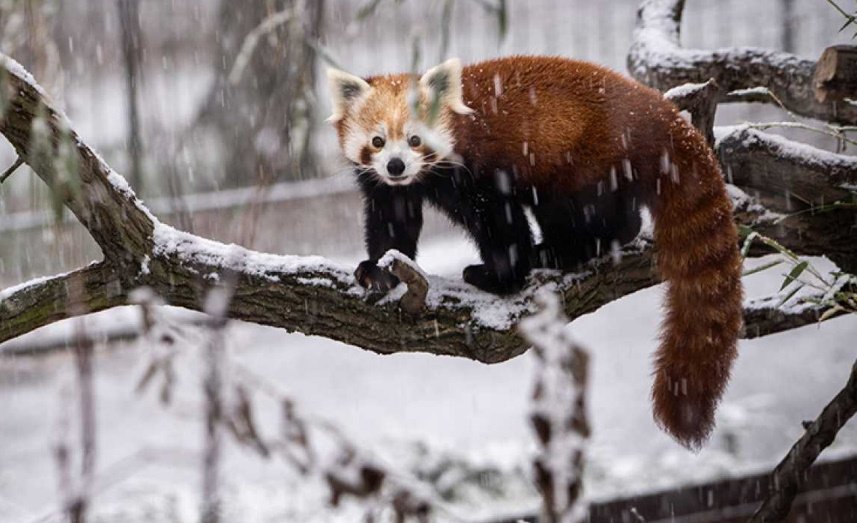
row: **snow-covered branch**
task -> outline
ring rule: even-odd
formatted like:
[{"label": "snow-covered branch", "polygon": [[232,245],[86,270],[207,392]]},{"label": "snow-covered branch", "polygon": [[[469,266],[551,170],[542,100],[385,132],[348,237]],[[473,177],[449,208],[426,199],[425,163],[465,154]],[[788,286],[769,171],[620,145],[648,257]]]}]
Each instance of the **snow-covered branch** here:
[{"label": "snow-covered branch", "polygon": [[704,135],[709,146],[714,146],[715,137],[713,132],[716,112],[719,98],[720,88],[713,78],[704,83],[696,84],[685,84],[675,87],[664,93],[664,97],[670,100],[682,110],[687,110],[691,115],[693,125]]},{"label": "snow-covered branch", "polygon": [[769,191],[790,192],[807,203],[818,205],[835,201],[848,195],[847,187],[857,186],[857,157],[829,152],[776,135],[757,130],[748,125],[741,125],[734,127],[718,127],[716,148],[732,178],[731,182],[740,186]]},{"label": "snow-covered branch", "polygon": [[[115,268],[105,263],[95,263],[86,267],[67,273],[48,278],[37,279],[0,291],[0,342],[14,338],[33,330],[38,327],[87,312],[93,312],[125,304],[127,300],[126,291]],[[79,292],[70,292],[70,289],[83,289]]]},{"label": "snow-covered branch", "polygon": [[[854,224],[857,217],[857,208],[844,206],[836,207],[835,202],[844,202],[853,205],[852,194],[847,188],[857,186],[857,157],[832,153],[745,126],[716,129],[717,140],[715,148],[728,181],[755,196],[769,213],[766,218],[763,214],[752,228],[763,235],[771,237],[790,249],[805,255],[825,255],[844,271],[853,274],[857,273],[857,244],[854,240]],[[773,321],[777,314],[762,314],[756,311],[747,318],[761,320],[763,315]],[[801,324],[799,318],[791,317],[776,323],[784,327],[794,320]],[[748,217],[739,212],[736,217],[739,222],[747,222]]]},{"label": "snow-covered branch", "polygon": [[[680,45],[681,18],[686,0],[642,0],[638,11],[636,27],[627,65],[630,74],[643,83],[662,91],[690,83],[702,83],[713,78],[722,89],[724,102],[745,101],[742,97],[729,97],[724,93],[764,86],[791,111],[797,114],[825,121],[849,125],[857,123],[857,107],[847,102],[834,102],[822,103],[815,100],[812,83],[815,62],[791,54],[764,49],[743,47],[721,49],[710,51],[683,49]],[[753,101],[773,102],[773,97],[755,97]]]},{"label": "snow-covered branch", "polygon": [[[716,152],[729,182],[758,198],[770,214],[762,220],[747,219],[738,208],[738,222],[755,222],[754,229],[766,236],[772,237],[792,249],[808,255],[826,255],[846,272],[857,273],[857,242],[853,242],[854,213],[851,188],[857,187],[857,157],[829,152],[776,135],[760,131],[750,124],[715,129],[713,125],[720,93],[717,83],[713,79],[701,84],[683,84],[663,94],[681,109],[690,112],[694,125],[706,136]],[[774,309],[751,307],[745,317],[749,335],[764,334],[806,324],[816,311],[807,310],[800,314],[790,314]],[[835,202],[846,203],[852,207],[831,207]],[[775,213],[779,213],[779,219],[773,220]]]}]

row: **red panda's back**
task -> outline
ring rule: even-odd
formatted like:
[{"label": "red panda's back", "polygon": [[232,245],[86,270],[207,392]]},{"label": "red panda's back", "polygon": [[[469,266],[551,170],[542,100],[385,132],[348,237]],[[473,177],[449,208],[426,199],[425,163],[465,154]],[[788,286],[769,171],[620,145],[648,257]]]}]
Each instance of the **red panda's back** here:
[{"label": "red panda's back", "polygon": [[669,136],[669,128],[679,116],[677,110],[657,92],[595,64],[554,57],[510,57],[465,66],[462,77],[465,103],[475,111],[473,115],[456,117],[457,151],[486,171],[513,168],[526,180],[540,187],[573,191],[604,177],[611,169],[630,164],[641,173],[654,170]]}]

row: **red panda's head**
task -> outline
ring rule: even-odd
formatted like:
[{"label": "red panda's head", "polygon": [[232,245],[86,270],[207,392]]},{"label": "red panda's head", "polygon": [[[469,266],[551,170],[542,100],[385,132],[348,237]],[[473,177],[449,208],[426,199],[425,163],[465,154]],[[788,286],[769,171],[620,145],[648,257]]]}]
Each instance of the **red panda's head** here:
[{"label": "red panda's head", "polygon": [[433,165],[450,159],[454,146],[452,123],[454,114],[468,114],[473,111],[465,105],[462,98],[461,62],[457,59],[451,59],[426,72],[421,78],[407,74],[375,77],[365,80],[336,69],[329,69],[328,74],[334,114],[328,119],[336,126],[341,147],[346,158],[382,182],[391,185],[407,185],[415,181]]}]

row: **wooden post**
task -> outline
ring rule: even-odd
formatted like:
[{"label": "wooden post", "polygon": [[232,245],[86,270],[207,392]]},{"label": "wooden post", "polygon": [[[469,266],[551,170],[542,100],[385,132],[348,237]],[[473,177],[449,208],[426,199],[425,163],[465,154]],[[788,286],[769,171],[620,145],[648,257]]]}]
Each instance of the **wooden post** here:
[{"label": "wooden post", "polygon": [[813,87],[816,99],[820,102],[831,102],[840,101],[852,96],[857,97],[857,46],[847,45],[839,45],[826,48],[816,64],[813,79]]}]

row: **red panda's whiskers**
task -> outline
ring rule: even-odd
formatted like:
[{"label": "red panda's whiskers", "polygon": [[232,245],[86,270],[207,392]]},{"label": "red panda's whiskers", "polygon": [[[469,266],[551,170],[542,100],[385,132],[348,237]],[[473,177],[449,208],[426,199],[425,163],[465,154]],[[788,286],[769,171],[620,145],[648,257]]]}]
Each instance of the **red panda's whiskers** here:
[{"label": "red panda's whiskers", "polygon": [[462,163],[449,160],[440,160],[431,163],[430,165],[433,167],[442,167],[461,169],[465,171],[472,179],[476,179],[472,172],[467,166]]}]

